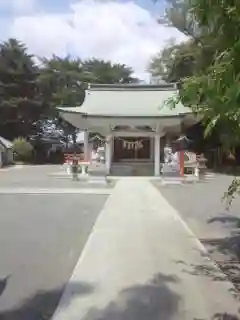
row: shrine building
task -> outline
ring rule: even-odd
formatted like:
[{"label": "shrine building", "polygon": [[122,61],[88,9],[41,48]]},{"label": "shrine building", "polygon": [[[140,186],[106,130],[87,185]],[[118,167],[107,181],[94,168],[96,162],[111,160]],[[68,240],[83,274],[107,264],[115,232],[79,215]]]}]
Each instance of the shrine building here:
[{"label": "shrine building", "polygon": [[163,150],[165,143],[169,143],[180,135],[182,126],[190,126],[196,123],[197,120],[191,109],[186,107],[180,102],[173,108],[170,101],[177,95],[177,87],[173,84],[154,85],[124,84],[95,84],[89,86],[85,94],[85,99],[81,106],[73,107],[59,107],[60,116],[70,123],[84,132],[84,159],[91,162],[90,156],[91,152],[88,142],[88,136],[90,132],[98,133],[105,137],[105,162],[107,174],[114,174],[118,171],[128,170],[128,174],[160,176],[160,164],[162,161]]}]

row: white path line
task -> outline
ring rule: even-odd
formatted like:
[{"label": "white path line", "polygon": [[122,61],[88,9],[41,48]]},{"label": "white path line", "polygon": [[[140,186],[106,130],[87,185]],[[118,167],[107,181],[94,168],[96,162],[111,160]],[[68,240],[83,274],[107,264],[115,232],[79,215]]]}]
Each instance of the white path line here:
[{"label": "white path line", "polygon": [[93,194],[106,195],[111,194],[112,190],[109,188],[103,188],[105,189],[97,188],[82,188],[77,189],[71,188],[0,188],[0,194]]}]

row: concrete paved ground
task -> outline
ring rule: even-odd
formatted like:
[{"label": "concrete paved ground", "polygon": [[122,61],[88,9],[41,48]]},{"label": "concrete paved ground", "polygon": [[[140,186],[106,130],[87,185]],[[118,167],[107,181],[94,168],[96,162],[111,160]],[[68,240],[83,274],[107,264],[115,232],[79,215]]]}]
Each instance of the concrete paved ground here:
[{"label": "concrete paved ground", "polygon": [[239,227],[240,215],[240,197],[237,197],[229,211],[226,208],[226,203],[222,202],[222,196],[232,181],[233,177],[225,175],[215,175],[214,178],[202,183],[189,184],[184,186],[159,186],[160,192],[173,207],[178,210],[182,217],[198,237],[203,240],[212,239],[219,239],[236,235],[237,228]]},{"label": "concrete paved ground", "polygon": [[[177,213],[151,183],[145,180],[132,180],[120,180],[105,204],[100,214],[71,279],[66,288],[53,320],[157,320],[238,319],[238,312],[239,304],[230,292],[234,289],[226,278],[207,257],[201,244]],[[84,292],[78,289],[82,286],[89,289]]]},{"label": "concrete paved ground", "polygon": [[[50,319],[62,292],[64,284],[68,281],[76,264],[97,216],[107,197],[101,196],[74,194],[21,195],[0,195],[0,313],[0,320],[42,320]],[[76,285],[75,289],[79,292],[85,292],[89,290],[88,286],[81,286]]]},{"label": "concrete paved ground", "polygon": [[[182,218],[194,232],[208,251],[212,259],[214,259],[234,284],[236,289],[240,292],[240,280],[239,282],[240,271],[240,197],[237,197],[229,211],[227,210],[225,204],[220,200],[227,189],[231,182],[233,177],[225,175],[216,175],[214,179],[206,182],[208,183],[199,183],[183,187],[179,186],[167,186],[158,188],[171,205],[178,210]],[[211,273],[211,271],[205,270],[206,273]]]},{"label": "concrete paved ground", "polygon": [[112,182],[107,185],[103,183],[87,183],[84,181],[72,181],[72,178],[67,175],[59,175],[58,173],[67,170],[61,165],[47,165],[33,166],[23,165],[25,166],[8,167],[10,168],[0,170],[0,189],[19,188],[47,188],[78,189],[89,188],[102,189],[111,188],[114,186],[114,182]]}]

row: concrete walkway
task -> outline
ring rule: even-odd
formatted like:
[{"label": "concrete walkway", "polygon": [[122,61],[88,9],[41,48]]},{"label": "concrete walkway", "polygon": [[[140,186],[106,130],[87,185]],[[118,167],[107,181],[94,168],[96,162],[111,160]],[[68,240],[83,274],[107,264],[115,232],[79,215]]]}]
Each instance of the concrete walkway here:
[{"label": "concrete walkway", "polygon": [[218,314],[228,314],[229,318],[237,315],[239,305],[230,292],[233,288],[223,275],[206,256],[202,246],[176,212],[166,201],[150,182],[143,180],[120,180],[109,197],[96,223],[91,235],[55,313],[52,320],[176,320],[211,319]]}]

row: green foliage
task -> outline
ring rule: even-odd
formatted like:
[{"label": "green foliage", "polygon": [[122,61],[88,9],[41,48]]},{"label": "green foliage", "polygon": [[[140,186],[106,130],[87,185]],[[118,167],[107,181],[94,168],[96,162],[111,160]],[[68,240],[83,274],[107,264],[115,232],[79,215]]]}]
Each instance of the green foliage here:
[{"label": "green foliage", "polygon": [[54,114],[55,106],[78,106],[83,103],[85,96],[85,91],[87,83],[130,83],[136,81],[136,79],[132,77],[132,69],[124,65],[118,64],[114,64],[108,61],[93,59],[82,61],[79,59],[72,59],[69,57],[61,58],[54,56],[50,59],[42,58],[42,64],[37,82],[42,98],[47,105],[50,106],[51,116],[55,118],[56,125],[64,131],[66,137],[72,134],[74,140],[76,129],[70,124],[60,119],[56,119],[56,114]]},{"label": "green foliage", "polygon": [[[191,77],[185,79],[184,84],[180,93],[184,102],[192,105],[196,111],[202,115],[203,119],[208,121],[210,125],[209,131],[220,123],[228,138],[229,146],[233,146],[240,142],[239,138],[240,130],[239,122],[240,118],[239,104],[240,100],[240,64],[239,60],[240,48],[240,5],[239,1],[217,1],[199,0],[193,4],[191,9],[195,16],[200,27],[208,30],[208,38],[211,39],[215,46],[212,61],[206,67],[201,69]],[[207,40],[204,45],[207,46],[208,42]]]},{"label": "green foliage", "polygon": [[149,71],[153,76],[161,78],[167,82],[176,82],[185,77],[192,76],[195,70],[196,70],[198,53],[198,46],[192,41],[190,40],[184,43],[177,44],[173,41],[155,56],[151,59],[149,66]]},{"label": "green foliage", "polygon": [[13,150],[15,154],[17,162],[18,161],[27,161],[31,160],[33,152],[33,148],[32,146],[26,139],[22,138],[15,138],[13,142]]},{"label": "green foliage", "polygon": [[42,65],[39,71],[39,76],[37,82],[41,95],[42,99],[49,105],[53,107],[57,105],[70,106],[74,106],[79,105],[83,102],[84,96],[83,82],[89,80],[89,76],[83,72],[82,64],[79,59],[74,60],[69,57],[64,58],[60,58],[54,55],[51,59],[42,58]]},{"label": "green foliage", "polygon": [[93,82],[103,84],[129,83],[139,82],[138,81],[138,79],[133,77],[132,74],[133,74],[133,70],[129,67],[128,67],[124,64],[116,64],[112,63],[109,61],[100,60],[96,59],[88,59],[90,60],[83,61],[83,70],[89,74],[91,75],[94,80]]},{"label": "green foliage", "polygon": [[[38,58],[41,63],[37,66],[34,61],[34,57],[28,54],[26,46],[15,39],[10,39],[6,42],[0,44],[0,134],[11,140],[19,136],[26,137],[31,134],[38,135],[42,123],[47,119],[57,121],[58,114],[55,106],[77,106],[81,105],[85,97],[86,83],[129,83],[137,81],[132,75],[133,73],[132,69],[122,64],[115,64],[108,61],[93,59],[83,61],[79,58],[75,59],[68,57],[62,58],[55,56],[49,59],[43,58]],[[70,132],[74,132],[74,128],[64,123],[64,131]],[[64,122],[57,122],[60,126]]]},{"label": "green foliage", "polygon": [[[155,72],[167,80],[181,82],[181,88],[179,91],[179,97],[185,105],[192,107],[193,111],[200,115],[205,126],[205,135],[208,136],[217,128],[220,133],[220,139],[224,149],[230,150],[240,144],[240,62],[239,58],[240,54],[240,0],[167,0],[168,6],[165,19],[160,22],[175,27],[190,38],[186,43],[178,45],[173,43],[162,51],[158,56],[154,57],[150,65],[150,70],[153,74]],[[240,183],[237,179],[233,181],[224,198],[231,201],[240,190]]]},{"label": "green foliage", "polygon": [[187,36],[188,36],[196,41],[198,41],[201,34],[199,26],[194,16],[194,14],[191,10],[191,5],[192,1],[190,0],[166,0],[167,4],[166,13],[165,18],[161,21],[158,22],[163,23],[166,25],[177,28],[178,30]]},{"label": "green foliage", "polygon": [[132,77],[133,70],[125,65],[117,64],[113,64],[109,61],[93,59],[82,61],[79,59],[72,59],[69,57],[61,58],[54,56],[50,59],[42,58],[42,64],[37,81],[43,99],[49,104],[53,106],[59,105],[66,106],[74,106],[81,105],[85,96],[84,88],[85,89],[87,83],[130,83],[137,80]]},{"label": "green foliage", "polygon": [[[210,118],[211,129],[220,124],[223,130],[225,147],[230,148],[240,144],[240,64],[239,60],[240,50],[240,2],[236,0],[234,1],[227,0],[221,1],[216,1],[199,0],[192,8],[198,21],[200,26],[208,29],[211,36],[214,40],[215,46],[214,60],[212,64],[208,66],[206,74],[200,74],[186,80],[181,94],[184,100],[196,101],[196,109],[203,115],[204,119]],[[235,196],[240,193],[240,180],[234,179],[225,196],[230,205]],[[202,90],[200,94],[201,100],[194,98],[199,96],[199,87]]]},{"label": "green foliage", "polygon": [[27,53],[26,47],[20,42],[14,39],[9,39],[8,41],[1,44],[0,47],[0,126],[10,126],[13,133],[17,128],[23,136],[29,131],[32,124],[35,120],[37,120],[42,112],[42,106],[41,102],[38,98],[38,89],[36,84],[36,80],[38,76],[38,70],[33,60],[33,57]]},{"label": "green foliage", "polygon": [[167,4],[166,15],[164,19],[159,21],[167,26],[174,27],[184,34],[188,37],[186,41],[179,44],[176,43],[174,39],[160,52],[155,56],[152,59],[149,66],[149,70],[152,75],[157,76],[168,82],[177,82],[185,78],[196,74],[200,71],[203,72],[213,62],[215,50],[216,47],[215,40],[210,36],[209,31],[206,27],[200,25],[196,17],[192,7],[194,0],[167,0]]}]

